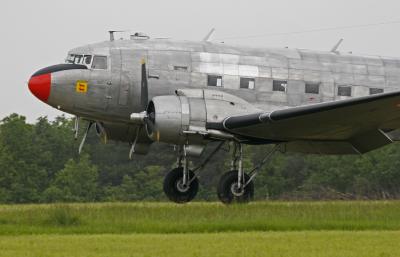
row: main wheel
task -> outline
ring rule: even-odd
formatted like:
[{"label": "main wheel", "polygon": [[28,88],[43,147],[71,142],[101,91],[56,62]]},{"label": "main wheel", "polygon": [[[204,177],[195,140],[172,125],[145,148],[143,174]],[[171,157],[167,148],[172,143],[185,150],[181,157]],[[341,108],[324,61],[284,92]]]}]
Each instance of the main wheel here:
[{"label": "main wheel", "polygon": [[[197,176],[188,186],[183,185],[183,167],[179,167],[174,169],[167,174],[164,179],[163,188],[164,192],[168,198],[172,201],[176,203],[185,203],[189,202],[194,199],[198,191],[199,183]],[[195,176],[194,172],[190,170],[189,173],[189,179],[191,179]]]},{"label": "main wheel", "polygon": [[[221,177],[218,185],[217,192],[218,197],[223,204],[240,203],[246,203],[252,200],[254,195],[254,184],[252,180],[245,188],[241,189],[238,188],[238,182],[237,184],[238,176],[238,171],[231,171],[226,173]],[[246,174],[244,174],[245,182],[249,180],[249,176]]]}]

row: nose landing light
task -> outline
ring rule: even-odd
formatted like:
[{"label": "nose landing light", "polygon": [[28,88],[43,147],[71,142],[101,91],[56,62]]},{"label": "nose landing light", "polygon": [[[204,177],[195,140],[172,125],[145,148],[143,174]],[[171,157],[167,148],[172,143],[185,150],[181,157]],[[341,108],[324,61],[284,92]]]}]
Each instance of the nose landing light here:
[{"label": "nose landing light", "polygon": [[47,102],[48,99],[50,94],[51,82],[51,75],[52,74],[49,73],[45,74],[33,76],[32,76],[29,81],[28,86],[31,93],[39,99],[44,102]]}]

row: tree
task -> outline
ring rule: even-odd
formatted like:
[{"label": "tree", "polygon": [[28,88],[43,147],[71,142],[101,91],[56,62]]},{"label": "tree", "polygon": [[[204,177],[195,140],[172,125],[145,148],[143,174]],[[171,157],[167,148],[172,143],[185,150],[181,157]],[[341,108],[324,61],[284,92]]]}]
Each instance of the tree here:
[{"label": "tree", "polygon": [[0,125],[0,143],[3,149],[3,159],[6,158],[1,165],[6,165],[1,172],[7,174],[1,178],[6,178],[7,183],[4,188],[9,191],[8,198],[8,202],[23,203],[39,201],[40,193],[47,187],[46,170],[37,163],[41,158],[41,152],[38,144],[35,145],[34,126],[26,123],[25,117],[13,114],[3,119]]},{"label": "tree", "polygon": [[[0,121],[0,203],[25,203],[67,201],[116,201],[165,200],[162,188],[162,181],[166,173],[176,166],[176,153],[170,145],[154,143],[150,152],[147,156],[134,156],[134,160],[128,160],[129,144],[122,142],[109,142],[104,146],[92,130],[88,136],[83,155],[79,157],[77,152],[79,141],[73,141],[72,120],[61,116],[52,121],[43,116],[33,124],[27,123],[25,117],[13,113]],[[261,169],[255,181],[256,186],[255,199],[347,199],[351,198],[366,199],[389,199],[400,198],[400,148],[397,143],[361,156],[328,156],[276,153],[267,165]],[[226,150],[230,147],[226,144],[211,160],[203,170],[199,171],[201,186],[196,200],[216,200],[216,186],[221,175],[230,170],[231,154]],[[247,173],[272,149],[270,145],[264,146],[245,146],[244,167]],[[205,155],[200,158],[190,158],[191,167],[195,167],[216,147],[215,143],[206,148]]]},{"label": "tree", "polygon": [[98,171],[96,166],[92,165],[87,154],[85,154],[80,157],[78,161],[71,159],[66,163],[64,169],[57,173],[54,182],[44,193],[43,201],[58,201],[75,202],[86,201],[86,202],[98,200]]},{"label": "tree", "polygon": [[1,203],[12,202],[11,189],[9,186],[14,180],[16,175],[16,171],[13,166],[12,164],[14,163],[12,156],[10,155],[2,144],[0,144],[0,201]]}]

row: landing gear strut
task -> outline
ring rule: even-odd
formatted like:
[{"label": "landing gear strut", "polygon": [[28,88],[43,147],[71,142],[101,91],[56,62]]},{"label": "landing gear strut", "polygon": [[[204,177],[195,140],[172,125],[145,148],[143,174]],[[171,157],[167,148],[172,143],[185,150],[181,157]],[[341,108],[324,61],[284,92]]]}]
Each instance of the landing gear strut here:
[{"label": "landing gear strut", "polygon": [[225,142],[220,142],[218,145],[204,161],[197,167],[192,170],[189,169],[189,163],[185,145],[179,148],[178,167],[174,169],[167,174],[164,179],[163,188],[164,192],[169,199],[174,202],[179,203],[185,203],[189,202],[194,199],[197,194],[199,186],[199,182],[197,172],[204,168],[206,164],[210,161],[213,156],[217,153],[224,143]]},{"label": "landing gear strut", "polygon": [[[231,170],[223,175],[220,179],[217,189],[217,194],[220,201],[226,204],[237,203],[246,203],[252,200],[254,195],[254,179],[257,175],[259,171],[270,159],[275,152],[281,147],[278,143],[262,160],[255,168],[251,170],[248,174],[244,172],[243,163],[243,147],[240,142],[234,141],[234,145],[232,157]],[[166,195],[171,201],[178,203],[187,203],[194,199],[198,191],[199,184],[197,172],[205,167],[205,166],[218,151],[225,142],[220,142],[220,143],[202,163],[202,164],[192,170],[189,169],[189,163],[186,151],[186,145],[181,146],[179,150],[178,167],[169,172],[166,176],[164,180],[163,188]]]},{"label": "landing gear strut", "polygon": [[244,172],[243,165],[243,148],[241,143],[234,142],[234,146],[231,165],[231,170],[223,175],[220,179],[217,189],[217,193],[218,197],[223,204],[240,203],[246,203],[252,200],[254,195],[254,183],[253,181],[261,167],[266,164],[271,157],[278,149],[279,145],[276,145],[265,157],[256,167],[247,174]]},{"label": "landing gear strut", "polygon": [[193,171],[189,170],[189,163],[186,152],[186,147],[184,144],[179,150],[178,167],[169,172],[165,177],[163,186],[164,192],[169,199],[174,202],[179,203],[186,203],[194,199],[197,194],[199,185],[198,179],[195,175]]},{"label": "landing gear strut", "polygon": [[[170,200],[176,203],[185,203],[189,202],[194,199],[198,191],[199,183],[198,179],[195,175],[193,171],[189,170],[190,171],[185,172],[183,167],[178,167],[169,172],[166,176],[164,180],[163,188],[166,195]],[[187,183],[191,180],[190,184]]]},{"label": "landing gear strut", "polygon": [[235,202],[240,203],[244,203],[248,202],[253,199],[254,191],[254,183],[248,179],[251,178],[244,172],[243,167],[243,149],[242,144],[235,142],[232,157],[231,167],[231,171],[224,174],[220,179],[217,189],[217,195],[221,202],[228,204]]}]

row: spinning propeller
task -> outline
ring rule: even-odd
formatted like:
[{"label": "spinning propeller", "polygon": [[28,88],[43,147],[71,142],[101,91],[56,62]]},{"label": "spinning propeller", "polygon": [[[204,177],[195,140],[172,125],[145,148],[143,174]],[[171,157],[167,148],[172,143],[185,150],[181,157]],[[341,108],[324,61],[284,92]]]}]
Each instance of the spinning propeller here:
[{"label": "spinning propeller", "polygon": [[141,110],[143,110],[139,113],[132,113],[131,116],[131,120],[137,123],[145,125],[147,130],[149,131],[153,131],[154,127],[154,109],[149,106],[148,77],[147,73],[146,62],[144,58],[141,61],[141,85],[140,102]]}]

